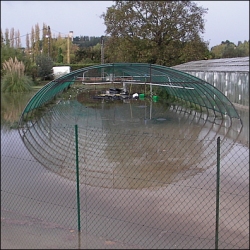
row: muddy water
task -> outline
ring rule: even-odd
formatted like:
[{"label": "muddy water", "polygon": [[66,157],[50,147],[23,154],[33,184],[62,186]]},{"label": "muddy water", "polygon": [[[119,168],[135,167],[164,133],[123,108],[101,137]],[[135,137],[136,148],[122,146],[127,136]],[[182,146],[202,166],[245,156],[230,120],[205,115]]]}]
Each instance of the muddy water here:
[{"label": "muddy water", "polygon": [[[193,176],[203,172],[211,166],[216,165],[216,140],[219,136],[222,141],[228,139],[233,142],[247,144],[247,137],[243,134],[249,130],[244,131],[245,126],[237,119],[230,120],[229,117],[215,117],[210,114],[192,111],[180,106],[157,102],[147,99],[115,100],[93,99],[88,93],[75,99],[61,100],[37,121],[22,136],[25,145],[31,154],[45,167],[58,175],[70,180],[75,180],[75,160],[76,150],[75,125],[78,125],[78,159],[80,178],[80,183],[93,186],[124,189],[137,189],[155,187],[161,187]],[[226,156],[231,151],[227,148],[227,152],[223,152],[222,157]]]},{"label": "muddy water", "polygon": [[[123,103],[94,103],[85,106],[74,100],[63,100],[26,132],[23,142],[17,130],[8,128],[10,117],[14,117],[16,105],[22,111],[27,101],[17,103],[11,109],[13,116],[6,116],[1,131],[1,211],[1,247],[13,249],[48,248],[138,248],[164,248],[168,249],[185,248],[201,249],[214,248],[214,206],[215,202],[214,191],[216,168],[209,166],[214,163],[216,154],[216,139],[219,135],[222,140],[238,144],[232,151],[229,147],[223,156],[222,172],[221,189],[225,194],[221,200],[221,209],[227,209],[222,211],[220,229],[223,233],[220,237],[220,248],[247,248],[249,244],[248,212],[249,204],[248,194],[249,190],[248,167],[248,153],[244,145],[248,144],[249,132],[249,111],[239,111],[243,121],[243,127],[236,121],[214,119],[203,114],[192,113],[180,107],[164,106],[142,100]],[[78,124],[79,140],[79,160],[81,183],[86,185],[80,185],[81,203],[81,236],[77,237],[77,223],[75,173],[75,124]],[[3,109],[7,115],[8,101]],[[230,166],[226,162],[232,162],[232,157],[236,158]],[[232,214],[237,213],[236,217],[232,218]],[[240,157],[246,157],[241,162]],[[236,238],[232,245],[234,234]]]}]

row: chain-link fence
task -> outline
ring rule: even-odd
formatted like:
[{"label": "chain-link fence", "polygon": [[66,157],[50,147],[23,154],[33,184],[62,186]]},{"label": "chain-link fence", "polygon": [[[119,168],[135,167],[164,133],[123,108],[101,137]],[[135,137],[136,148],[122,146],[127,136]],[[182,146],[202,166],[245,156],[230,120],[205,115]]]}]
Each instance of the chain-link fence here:
[{"label": "chain-link fence", "polygon": [[[74,121],[66,125],[42,119],[19,135],[18,130],[2,131],[1,136],[2,149],[1,154],[1,231],[3,248],[102,248],[199,249],[249,249],[249,146],[215,135],[209,138],[189,137],[179,134],[148,133],[139,129],[107,129],[74,125]],[[56,113],[50,119],[56,119]]]}]

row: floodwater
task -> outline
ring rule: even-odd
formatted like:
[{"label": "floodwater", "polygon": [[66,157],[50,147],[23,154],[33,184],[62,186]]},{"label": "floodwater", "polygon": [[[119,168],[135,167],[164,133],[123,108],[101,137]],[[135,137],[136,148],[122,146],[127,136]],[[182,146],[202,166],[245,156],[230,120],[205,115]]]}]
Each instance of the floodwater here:
[{"label": "floodwater", "polygon": [[[247,201],[242,200],[248,192],[247,162],[249,143],[249,109],[237,109],[242,119],[243,124],[236,120],[214,118],[204,114],[198,114],[178,106],[164,105],[146,100],[137,100],[112,102],[100,100],[86,103],[72,99],[62,100],[27,130],[21,132],[23,140],[16,129],[8,130],[17,120],[30,97],[10,99],[6,97],[1,113],[2,118],[1,135],[2,153],[1,162],[2,186],[3,194],[1,198],[2,217],[1,224],[2,248],[156,248],[214,248],[214,239],[209,230],[210,226],[214,230],[213,217],[214,202],[211,198],[213,193],[210,189],[216,172],[216,140],[219,136],[223,142],[237,147],[226,147],[226,153],[222,153],[222,162],[227,162],[229,157],[235,157],[235,163],[222,170],[222,174],[232,175],[241,182],[236,185],[241,191],[237,201],[242,205],[237,209],[240,226],[237,222],[228,229],[226,214],[221,213],[221,227],[223,231],[220,248],[247,248],[249,241],[245,239],[250,234],[241,219],[247,218]],[[82,235],[78,236],[76,227],[75,160],[75,124],[78,124],[78,135],[80,182],[80,188],[82,207]],[[229,192],[226,198],[228,211],[237,204],[234,192]],[[211,213],[202,220],[196,209],[203,203]],[[227,245],[228,233],[240,231],[237,237],[238,243]],[[227,191],[234,186],[222,180],[221,188]],[[237,157],[245,157],[242,166],[237,165]],[[180,203],[186,196],[185,207]],[[187,185],[194,188],[181,189]],[[191,230],[190,237],[185,235]]]},{"label": "floodwater", "polygon": [[[247,143],[246,138],[242,133],[244,127],[238,119],[230,120],[228,116],[223,119],[204,113],[198,113],[179,106],[158,102],[146,99],[118,100],[93,99],[91,94],[84,92],[75,99],[62,100],[55,105],[32,125],[21,133],[25,145],[32,155],[46,168],[59,175],[71,180],[75,180],[75,160],[76,150],[75,125],[78,125],[78,161],[80,177],[80,183],[101,187],[129,189],[160,187],[189,177],[202,172],[216,164],[216,140],[219,136],[222,141],[229,139],[233,142]],[[206,156],[211,155],[211,160],[207,163]]]},{"label": "floodwater", "polygon": [[[242,121],[224,116],[223,119],[207,113],[200,113],[186,109],[180,106],[144,99],[107,100],[91,98],[96,93],[83,92],[74,98],[62,99],[52,107],[27,128],[19,129],[20,135],[15,128],[11,134],[8,128],[15,125],[29,98],[29,95],[13,96],[4,95],[2,103],[2,126],[1,133],[6,145],[15,141],[23,141],[20,147],[26,147],[30,155],[44,167],[57,175],[70,180],[75,180],[76,149],[78,154],[79,178],[80,183],[100,187],[124,189],[136,189],[160,187],[188,178],[205,171],[210,167],[216,165],[216,141],[219,136],[222,144],[225,140],[232,145],[237,144],[249,147],[249,114],[248,109],[238,109]],[[221,155],[221,159],[231,151],[229,147]],[[10,134],[15,137],[10,140],[8,139]],[[209,155],[211,161],[206,161]],[[6,153],[11,155],[11,151]],[[4,147],[3,151],[8,150]]]}]

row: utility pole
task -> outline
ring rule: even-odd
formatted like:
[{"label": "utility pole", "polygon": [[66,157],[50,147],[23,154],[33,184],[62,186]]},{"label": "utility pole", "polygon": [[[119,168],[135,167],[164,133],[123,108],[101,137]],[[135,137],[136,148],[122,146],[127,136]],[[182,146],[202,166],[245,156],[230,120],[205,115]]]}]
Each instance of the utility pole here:
[{"label": "utility pole", "polygon": [[67,54],[67,63],[70,64],[70,37],[72,41],[73,35],[73,31],[69,31],[68,38],[68,40],[67,45],[68,43],[67,50],[68,53]]},{"label": "utility pole", "polygon": [[50,26],[48,26],[48,37],[49,35],[48,40],[48,55],[50,58],[50,39],[51,35],[50,30]]},{"label": "utility pole", "polygon": [[105,37],[101,36],[101,64],[104,64],[104,38]]},{"label": "utility pole", "polygon": [[67,63],[70,64],[70,55],[69,42],[69,35],[68,33],[67,46]]}]

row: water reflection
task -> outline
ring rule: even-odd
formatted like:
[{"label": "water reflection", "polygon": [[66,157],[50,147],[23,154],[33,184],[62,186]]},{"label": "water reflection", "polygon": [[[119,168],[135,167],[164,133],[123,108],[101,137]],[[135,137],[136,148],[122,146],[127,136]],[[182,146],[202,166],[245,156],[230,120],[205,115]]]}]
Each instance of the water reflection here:
[{"label": "water reflection", "polygon": [[[184,179],[203,172],[210,167],[216,167],[217,137],[220,136],[222,141],[229,138],[232,142],[236,142],[242,131],[242,125],[238,119],[232,120],[225,118],[211,116],[207,113],[200,113],[186,109],[180,106],[163,104],[145,100],[137,100],[110,102],[101,100],[84,103],[79,100],[61,100],[40,118],[30,123],[28,127],[20,128],[20,134],[24,143],[33,156],[48,169],[64,177],[75,181],[76,150],[75,143],[75,124],[78,124],[78,135],[80,182],[89,185],[113,188],[136,189],[140,188],[159,187]],[[220,156],[224,157],[231,149],[227,147]]]},{"label": "water reflection", "polygon": [[12,128],[17,128],[17,125],[21,114],[30,98],[35,94],[36,90],[31,92],[25,93],[2,93],[1,91],[1,128],[4,130],[8,130]]}]

